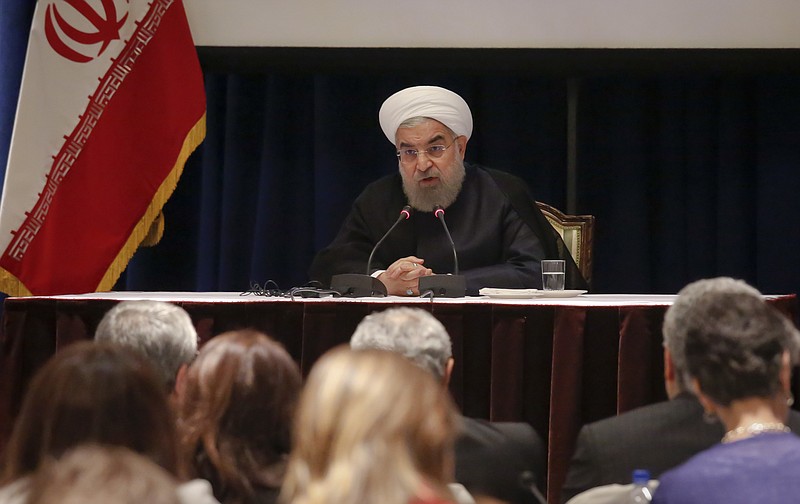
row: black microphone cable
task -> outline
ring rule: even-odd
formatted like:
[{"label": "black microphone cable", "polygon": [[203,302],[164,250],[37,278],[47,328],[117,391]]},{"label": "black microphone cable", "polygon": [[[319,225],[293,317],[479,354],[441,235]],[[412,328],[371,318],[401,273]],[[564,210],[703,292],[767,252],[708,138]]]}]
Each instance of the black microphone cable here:
[{"label": "black microphone cable", "polygon": [[251,295],[267,297],[285,297],[294,300],[297,295],[304,298],[313,297],[340,297],[341,294],[337,291],[329,289],[325,289],[319,281],[312,281],[302,286],[294,287],[287,290],[282,290],[274,280],[267,280],[263,286],[256,282],[250,281],[250,288],[240,293],[240,296],[246,296]]}]

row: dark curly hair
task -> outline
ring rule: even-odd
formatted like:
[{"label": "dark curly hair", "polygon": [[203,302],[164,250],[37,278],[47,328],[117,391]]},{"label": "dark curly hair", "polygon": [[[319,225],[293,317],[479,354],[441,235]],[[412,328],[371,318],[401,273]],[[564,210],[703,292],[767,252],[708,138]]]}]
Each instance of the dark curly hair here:
[{"label": "dark curly hair", "polygon": [[689,375],[697,380],[704,394],[720,405],[727,406],[734,400],[752,397],[771,397],[780,391],[779,377],[784,353],[788,352],[794,362],[800,335],[788,318],[758,297],[740,292],[714,292],[698,299],[692,310],[705,316],[695,319],[695,323],[687,329],[685,353]]}]

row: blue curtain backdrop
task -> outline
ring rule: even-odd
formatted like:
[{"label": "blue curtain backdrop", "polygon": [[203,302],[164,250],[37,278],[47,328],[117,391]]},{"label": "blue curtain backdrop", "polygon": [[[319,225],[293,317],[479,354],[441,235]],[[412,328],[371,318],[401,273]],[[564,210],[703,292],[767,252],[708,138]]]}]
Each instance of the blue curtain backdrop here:
[{"label": "blue curtain backdrop", "polygon": [[[348,75],[260,76],[206,75],[209,134],[199,153],[192,158],[175,194],[166,207],[167,236],[156,248],[140,250],[126,273],[125,289],[244,290],[251,280],[262,283],[271,278],[284,288],[307,282],[306,271],[315,251],[330,242],[357,195],[368,182],[397,168],[394,148],[378,127],[377,110],[391,92],[419,81],[406,78]],[[444,85],[459,92],[471,103],[477,124],[491,122],[495,128],[478,128],[467,146],[468,160],[494,166],[502,166],[525,177],[541,198],[562,206],[565,181],[565,86],[560,82],[538,79],[457,79],[433,75],[424,77],[424,82]]]},{"label": "blue curtain backdrop", "polygon": [[[673,293],[693,279],[721,275],[740,277],[769,293],[798,292],[800,268],[796,259],[800,244],[800,72],[757,71],[718,72],[701,68],[681,72],[608,69],[576,77],[569,70],[539,73],[535,67],[516,68],[512,61],[506,71],[440,70],[434,63],[412,68],[338,68],[334,66],[229,70],[204,63],[208,104],[208,137],[191,158],[175,193],[165,207],[166,235],[159,245],[138,252],[116,287],[121,290],[241,291],[270,279],[285,288],[303,283],[313,254],[332,239],[356,195],[369,181],[397,169],[392,146],[383,136],[376,119],[381,101],[403,86],[425,83],[446,86],[463,95],[474,111],[476,131],[467,148],[467,160],[516,173],[528,181],[538,199],[566,208],[569,101],[577,104],[577,212],[597,215],[594,284],[595,292]],[[5,167],[33,2],[0,1],[0,166]],[[569,96],[569,78],[578,92]]]},{"label": "blue curtain backdrop", "polygon": [[765,292],[796,292],[800,283],[800,267],[797,260],[800,240],[800,77],[785,75],[769,75],[717,77],[702,75],[678,78],[601,78],[585,82],[581,92],[579,157],[581,170],[579,189],[582,209],[597,215],[599,236],[596,244],[597,288],[623,292],[674,292],[692,279],[725,274],[748,280]]},{"label": "blue curtain backdrop", "polygon": [[30,23],[35,5],[35,1],[31,0],[20,1],[16,0],[0,0],[0,175],[4,175],[6,166],[17,101],[27,45]]}]

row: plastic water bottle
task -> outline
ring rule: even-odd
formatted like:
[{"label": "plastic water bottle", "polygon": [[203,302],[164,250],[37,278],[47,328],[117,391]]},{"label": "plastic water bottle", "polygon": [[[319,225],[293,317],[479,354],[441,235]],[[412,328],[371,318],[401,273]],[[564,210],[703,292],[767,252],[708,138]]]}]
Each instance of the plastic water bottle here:
[{"label": "plastic water bottle", "polygon": [[638,469],[633,471],[632,479],[633,485],[628,502],[632,504],[637,504],[648,503],[652,501],[652,494],[648,486],[648,483],[650,479],[650,474],[648,470]]}]

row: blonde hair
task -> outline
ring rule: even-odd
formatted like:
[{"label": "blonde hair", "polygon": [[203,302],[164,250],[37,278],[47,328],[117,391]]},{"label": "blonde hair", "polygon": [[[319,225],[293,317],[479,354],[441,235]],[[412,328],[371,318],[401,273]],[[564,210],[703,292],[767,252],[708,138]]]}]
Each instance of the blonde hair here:
[{"label": "blonde hair", "polygon": [[390,504],[406,504],[420,491],[426,488],[447,497],[446,484],[452,480],[453,443],[459,420],[449,394],[430,374],[414,365],[401,356],[388,351],[339,348],[324,355],[312,369],[301,397],[295,424],[294,446],[281,496],[281,502],[297,504],[362,504],[372,502]]}]

